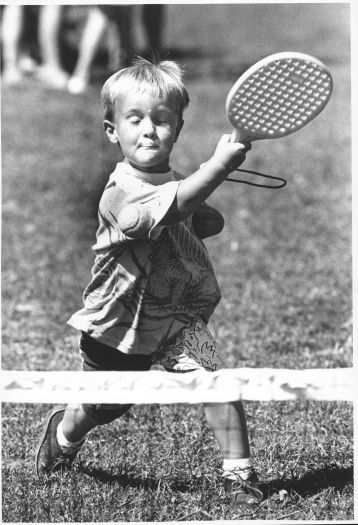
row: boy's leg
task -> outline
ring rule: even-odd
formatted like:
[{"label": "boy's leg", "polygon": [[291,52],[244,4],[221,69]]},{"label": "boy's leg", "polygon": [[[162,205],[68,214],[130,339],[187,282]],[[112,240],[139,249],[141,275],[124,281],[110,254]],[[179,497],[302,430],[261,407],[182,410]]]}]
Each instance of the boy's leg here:
[{"label": "boy's leg", "polygon": [[[263,495],[259,489],[257,476],[253,468],[250,456],[250,450],[244,409],[241,400],[229,403],[208,403],[203,405],[208,422],[217,440],[223,455],[223,476],[225,480],[225,490],[234,505],[243,506],[250,506],[255,505],[262,499]],[[173,370],[180,372],[201,369],[205,369],[209,371],[215,371],[225,366],[216,350],[216,344],[205,323],[198,319],[188,326],[184,328],[169,339],[161,351],[155,358],[155,364],[164,366],[167,370]]]},{"label": "boy's leg", "polygon": [[236,401],[231,403],[212,403],[204,405],[204,409],[207,420],[219,444],[222,454],[225,459],[242,459],[250,457],[250,452],[245,412],[241,401]]},{"label": "boy's leg", "polygon": [[[120,417],[129,410],[132,405],[125,404],[116,406],[115,410],[106,410],[106,405],[92,405],[72,404],[67,406],[64,415],[61,426],[61,430],[66,440],[76,443],[84,439],[89,431],[97,426],[107,424]],[[95,417],[91,417],[90,410],[94,410]],[[111,407],[114,405],[109,405],[107,406]],[[98,409],[93,407],[100,407]],[[87,410],[84,409],[85,406]]]},{"label": "boy's leg", "polygon": [[[124,414],[129,409],[131,405],[121,405],[117,408],[115,413],[106,414],[107,411],[103,408],[98,411],[98,416],[104,420],[95,419],[84,410],[85,405],[77,404],[71,404],[66,407],[62,406],[57,406],[48,412],[44,430],[39,442],[38,448],[36,454],[36,470],[39,477],[42,477],[48,473],[69,468],[73,462],[85,441],[87,433],[98,425],[102,425],[110,422]],[[94,405],[87,405],[87,407],[94,407]]]},{"label": "boy's leg", "polygon": [[[60,406],[53,408],[47,415],[45,425],[36,454],[36,468],[38,476],[41,477],[50,472],[61,470],[71,465],[84,442],[87,433],[96,426],[109,423],[120,417],[129,410],[132,405],[128,404],[71,404],[66,407]],[[80,339],[79,346],[83,361],[82,369],[86,371],[137,370],[150,370],[151,360],[149,356],[133,354],[129,356],[113,348],[103,344],[83,333]]]},{"label": "boy's leg", "polygon": [[207,420],[217,440],[223,456],[223,475],[225,482],[225,492],[231,497],[231,503],[235,506],[249,508],[258,504],[263,499],[263,494],[259,488],[258,479],[253,467],[250,455],[250,449],[244,408],[241,401],[234,401],[236,402],[217,404],[213,403],[203,405]]},{"label": "boy's leg", "polygon": [[39,441],[35,458],[36,471],[39,478],[43,477],[44,475],[70,467],[81,447],[84,441],[84,437],[76,441],[69,441],[64,435],[62,429],[62,423],[66,410],[66,406],[56,406],[47,413],[44,429]]},{"label": "boy's leg", "polygon": [[88,432],[100,424],[95,420],[86,414],[81,404],[71,404],[67,405],[62,422],[61,428],[64,436],[69,442],[78,442],[84,439]]}]

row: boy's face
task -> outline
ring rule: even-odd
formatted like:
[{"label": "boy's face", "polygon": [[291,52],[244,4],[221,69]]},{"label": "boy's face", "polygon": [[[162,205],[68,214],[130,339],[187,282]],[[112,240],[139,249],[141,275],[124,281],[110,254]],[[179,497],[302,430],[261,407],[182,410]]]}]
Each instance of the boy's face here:
[{"label": "boy's face", "polygon": [[173,147],[179,135],[183,122],[178,116],[175,105],[172,101],[145,93],[130,92],[116,99],[114,118],[114,122],[104,121],[104,127],[111,142],[120,144],[123,154],[129,163],[134,167],[143,171],[156,172],[166,172],[169,168],[169,157]]}]

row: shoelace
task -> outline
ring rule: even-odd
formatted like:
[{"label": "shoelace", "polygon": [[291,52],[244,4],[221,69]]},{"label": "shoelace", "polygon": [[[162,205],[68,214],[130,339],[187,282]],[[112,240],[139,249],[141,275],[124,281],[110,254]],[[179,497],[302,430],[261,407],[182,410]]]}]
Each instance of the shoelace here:
[{"label": "shoelace", "polygon": [[252,485],[249,480],[245,480],[241,479],[233,482],[232,487],[233,492],[237,492],[248,493],[258,500],[261,500],[263,496],[262,491]]}]

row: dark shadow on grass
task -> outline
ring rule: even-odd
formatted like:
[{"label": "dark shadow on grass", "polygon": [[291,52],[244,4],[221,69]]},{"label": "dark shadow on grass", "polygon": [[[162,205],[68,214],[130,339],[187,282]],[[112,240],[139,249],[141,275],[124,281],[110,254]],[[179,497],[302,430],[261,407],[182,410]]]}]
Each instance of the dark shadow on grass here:
[{"label": "dark shadow on grass", "polygon": [[313,471],[309,471],[300,478],[299,479],[281,480],[278,479],[262,484],[262,488],[266,497],[267,497],[280,490],[285,490],[290,493],[294,492],[298,494],[302,497],[309,497],[318,493],[324,489],[329,487],[333,487],[336,489],[342,489],[348,484],[353,482],[353,467],[345,468],[327,467],[325,468]]},{"label": "dark shadow on grass", "polygon": [[[125,473],[114,474],[99,468],[83,465],[79,466],[80,471],[92,478],[103,483],[117,483],[124,487],[128,487],[139,488],[147,490],[158,490],[159,484],[163,485],[163,480],[154,478],[150,476],[146,478],[141,478]],[[201,488],[195,481],[195,479],[189,480],[181,480],[173,478],[166,480],[166,484],[172,491],[183,492],[200,492]]]}]

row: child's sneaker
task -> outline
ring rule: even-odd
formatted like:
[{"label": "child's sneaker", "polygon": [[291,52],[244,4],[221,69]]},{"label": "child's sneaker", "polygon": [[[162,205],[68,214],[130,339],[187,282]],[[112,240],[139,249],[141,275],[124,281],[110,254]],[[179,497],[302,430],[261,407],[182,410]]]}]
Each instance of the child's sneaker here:
[{"label": "child's sneaker", "polygon": [[225,478],[225,491],[226,495],[230,496],[232,507],[249,509],[257,506],[263,498],[263,493],[260,489],[257,474],[253,472],[246,481],[236,474],[236,479]]},{"label": "child's sneaker", "polygon": [[80,447],[66,452],[59,446],[56,435],[58,425],[64,417],[65,407],[61,406],[57,406],[48,412],[44,430],[41,436],[36,453],[35,464],[36,462],[36,471],[39,479],[52,472],[63,470],[70,467],[76,456],[79,451]]}]

